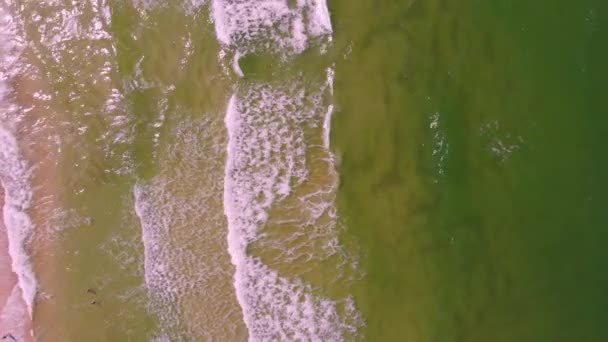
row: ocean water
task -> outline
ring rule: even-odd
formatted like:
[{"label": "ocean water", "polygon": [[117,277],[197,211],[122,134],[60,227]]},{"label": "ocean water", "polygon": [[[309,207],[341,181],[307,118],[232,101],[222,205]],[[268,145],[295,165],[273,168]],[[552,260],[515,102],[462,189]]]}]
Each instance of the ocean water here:
[{"label": "ocean water", "polygon": [[352,238],[358,242],[366,275],[354,298],[367,322],[362,334],[369,341],[602,341],[606,339],[606,249],[606,181],[605,142],[607,105],[603,81],[607,75],[606,3],[601,1],[512,1],[385,1],[331,1],[336,43],[346,55],[335,67],[335,89],[337,108],[332,121],[333,145],[340,157],[339,211]]},{"label": "ocean water", "polygon": [[0,293],[0,333],[30,341],[604,341],[607,306],[605,266],[607,165],[602,155],[608,115],[603,83],[607,75],[606,5],[599,0],[549,1],[357,0],[140,0],[34,1],[0,0],[0,175],[7,246],[0,268],[7,271],[7,293]]}]

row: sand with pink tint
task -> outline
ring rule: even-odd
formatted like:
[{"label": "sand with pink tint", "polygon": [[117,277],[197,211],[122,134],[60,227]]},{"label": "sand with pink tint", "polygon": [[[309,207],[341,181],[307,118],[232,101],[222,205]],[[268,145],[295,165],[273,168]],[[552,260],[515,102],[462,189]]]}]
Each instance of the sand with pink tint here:
[{"label": "sand with pink tint", "polygon": [[[8,245],[7,232],[4,224],[0,219],[0,337],[11,335],[19,341],[32,341],[33,339],[30,334],[32,325],[25,302],[23,300],[21,290],[17,283],[17,275],[12,271],[11,264],[12,261],[8,252]],[[0,206],[3,206],[4,191],[0,187]]]}]

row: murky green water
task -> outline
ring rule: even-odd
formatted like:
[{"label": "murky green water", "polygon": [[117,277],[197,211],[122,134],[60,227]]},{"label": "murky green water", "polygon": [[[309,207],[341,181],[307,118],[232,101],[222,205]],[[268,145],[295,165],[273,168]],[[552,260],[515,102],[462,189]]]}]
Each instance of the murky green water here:
[{"label": "murky green water", "polygon": [[[36,238],[30,247],[39,284],[34,317],[37,341],[242,341],[253,335],[277,337],[276,329],[284,329],[283,340],[297,339],[298,334],[368,341],[608,341],[607,253],[608,225],[605,137],[608,132],[608,107],[604,83],[608,75],[608,6],[600,0],[566,1],[330,0],[332,42],[326,45],[322,34],[310,40],[310,48],[299,54],[288,39],[281,52],[268,34],[280,29],[282,20],[263,31],[240,32],[233,46],[222,46],[212,19],[211,2],[181,1],[1,2],[18,21],[24,47],[9,83],[14,101],[25,113],[21,143],[34,165]],[[260,224],[259,237],[244,246],[245,262],[228,253],[229,223]],[[250,199],[249,207],[238,207],[226,197],[231,194]],[[332,107],[330,154],[324,126]],[[289,1],[278,11],[294,10],[301,2]],[[245,122],[236,132],[229,116]],[[233,56],[245,51],[249,54],[239,60]]]},{"label": "murky green water", "polygon": [[351,235],[359,241],[367,274],[356,296],[367,319],[366,340],[376,341],[602,341],[607,338],[606,256],[606,162],[604,157],[607,107],[602,82],[608,75],[605,62],[608,51],[605,3],[598,1],[388,1],[381,4],[371,1],[333,1],[331,5],[338,45],[349,56],[336,64],[336,92],[340,108],[334,117],[334,139],[341,156],[340,208]]}]

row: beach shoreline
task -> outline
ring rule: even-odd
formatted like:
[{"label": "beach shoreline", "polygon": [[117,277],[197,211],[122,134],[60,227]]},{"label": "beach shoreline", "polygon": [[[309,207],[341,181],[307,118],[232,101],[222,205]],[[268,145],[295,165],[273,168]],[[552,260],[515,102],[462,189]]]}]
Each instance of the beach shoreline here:
[{"label": "beach shoreline", "polygon": [[[3,220],[0,220],[0,336],[10,336],[9,334],[21,340],[29,340],[32,327],[32,322],[28,312],[27,305],[23,300],[20,285],[19,287],[17,276],[14,272],[11,265],[12,259],[9,254],[9,250],[8,233]],[[4,189],[0,187],[0,205],[4,207]]]},{"label": "beach shoreline", "polygon": [[56,185],[58,156],[47,138],[53,129],[51,108],[41,102],[39,94],[49,88],[49,83],[41,80],[40,71],[28,48],[23,46],[21,29],[10,8],[1,8],[3,16],[1,35],[3,40],[0,70],[0,140],[0,177],[2,184],[0,191],[3,214],[0,224],[0,268],[2,272],[0,280],[0,337],[15,338],[20,341],[35,340],[36,324],[41,296],[40,279],[61,279],[57,272],[53,258],[53,242],[49,235],[47,222],[58,205],[56,198],[59,189]]}]

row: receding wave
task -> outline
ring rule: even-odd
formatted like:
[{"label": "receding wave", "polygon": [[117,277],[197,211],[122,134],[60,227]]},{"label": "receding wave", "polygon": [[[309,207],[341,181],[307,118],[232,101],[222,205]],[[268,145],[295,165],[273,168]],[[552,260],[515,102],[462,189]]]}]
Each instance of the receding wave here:
[{"label": "receding wave", "polygon": [[326,2],[317,0],[298,0],[292,5],[287,0],[264,0],[260,1],[226,0],[213,0],[211,4],[217,39],[226,46],[234,48],[242,53],[246,53],[263,50],[299,53],[305,50],[314,39],[321,37],[328,37],[332,33],[332,29]]},{"label": "receding wave", "polygon": [[194,339],[208,341],[241,341],[246,333],[243,324],[238,324],[241,314],[230,282],[232,275],[225,237],[225,219],[222,214],[222,192],[224,147],[225,142],[222,123],[217,119],[200,119],[182,118],[172,132],[173,139],[160,152],[162,161],[157,175],[149,180],[139,182],[134,189],[136,212],[140,219],[145,256],[145,279],[151,301],[150,308],[160,321],[161,336],[173,341],[181,335],[186,340]]},{"label": "receding wave", "polygon": [[325,116],[318,92],[310,95],[299,86],[283,89],[263,84],[249,86],[240,94],[233,95],[229,103],[225,120],[229,136],[225,181],[224,205],[229,227],[228,246],[236,270],[234,282],[251,340],[338,340],[355,333],[361,322],[352,300],[347,297],[337,300],[324,296],[309,282],[300,277],[315,271],[316,263],[336,254],[337,234],[331,193],[335,181],[330,173],[325,173],[325,180],[311,181],[311,164],[306,162],[311,146],[307,146],[306,131],[320,126]]},{"label": "receding wave", "polygon": [[3,220],[8,232],[9,251],[12,261],[12,269],[17,275],[19,284],[21,288],[24,301],[27,305],[30,315],[32,314],[37,285],[36,279],[27,249],[34,230],[34,226],[28,213],[32,199],[32,191],[29,183],[30,173],[27,164],[20,155],[17,142],[13,134],[3,127],[0,127],[0,177],[5,194],[3,213]]},{"label": "receding wave", "polygon": [[[224,208],[228,223],[228,247],[235,270],[234,285],[251,341],[272,340],[343,340],[355,335],[362,322],[353,301],[344,289],[342,276],[353,263],[338,242],[339,233],[335,204],[335,194],[338,180],[329,148],[330,124],[333,106],[327,99],[333,92],[333,69],[327,66],[325,83],[301,74],[300,78],[266,82],[248,79],[236,85],[227,107],[225,122],[229,137],[225,170],[224,193]],[[331,41],[332,28],[326,2],[314,0],[285,1],[281,0],[250,1],[234,0],[213,0],[211,8],[217,39],[226,49],[219,57],[231,56],[234,73],[241,77],[245,76],[239,65],[239,58],[249,54],[271,53],[283,56],[296,55],[316,46],[322,55]],[[332,276],[318,276],[328,270],[323,267],[330,267]]]},{"label": "receding wave", "polygon": [[6,227],[13,272],[17,275],[18,283],[24,301],[31,317],[37,289],[37,283],[28,251],[28,247],[34,231],[34,226],[28,212],[32,204],[32,189],[30,184],[31,170],[26,160],[22,156],[15,133],[17,122],[20,117],[17,106],[12,104],[6,82],[11,76],[11,67],[19,55],[19,44],[16,33],[17,29],[6,7],[0,5],[0,180],[4,189],[3,221]]}]

